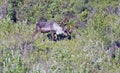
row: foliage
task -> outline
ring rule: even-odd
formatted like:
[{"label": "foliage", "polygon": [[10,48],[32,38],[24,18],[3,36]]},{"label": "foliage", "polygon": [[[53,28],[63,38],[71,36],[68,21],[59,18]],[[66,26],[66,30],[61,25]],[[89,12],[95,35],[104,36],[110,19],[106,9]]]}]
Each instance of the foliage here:
[{"label": "foliage", "polygon": [[[6,19],[1,19],[0,22],[0,56],[1,54],[0,61],[0,73],[54,73],[119,73],[120,71],[120,46],[119,48],[120,42],[120,16],[115,14],[115,13],[110,14],[105,11],[106,7],[110,5],[114,8],[119,4],[118,0],[17,0],[9,0],[8,9],[8,13]],[[70,21],[66,23],[68,27],[74,27],[74,28],[74,30],[71,35],[72,39],[70,40],[66,39],[58,41],[52,41],[48,39],[47,35],[48,33],[44,34],[44,37],[40,38],[39,35],[40,33],[36,35],[34,43],[31,43],[31,41],[32,35],[35,29],[35,23],[41,19],[39,18],[43,16],[49,20],[55,20],[59,22],[66,16],[63,14],[69,11],[73,11],[74,14],[77,15],[78,19],[84,22],[86,26],[77,28],[75,27],[77,20],[71,17]],[[14,23],[11,19],[14,7],[12,7],[12,2],[15,1],[19,4],[15,7],[15,8],[17,20],[17,23]],[[95,14],[91,12],[87,7],[92,6],[95,10]],[[93,18],[89,23],[88,21],[90,16],[93,16]],[[4,4],[4,0],[1,0],[0,4]],[[111,53],[111,48],[116,50]],[[112,55],[110,54],[115,55],[115,57],[111,56]],[[32,25],[27,25],[27,24],[31,24]]]}]

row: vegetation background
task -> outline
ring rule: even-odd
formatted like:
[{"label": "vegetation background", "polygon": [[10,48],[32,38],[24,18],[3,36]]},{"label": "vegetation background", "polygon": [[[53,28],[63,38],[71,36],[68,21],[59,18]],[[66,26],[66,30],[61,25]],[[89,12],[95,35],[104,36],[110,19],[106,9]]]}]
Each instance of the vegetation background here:
[{"label": "vegetation background", "polygon": [[[0,57],[0,73],[120,73],[120,0],[0,0]],[[48,20],[54,20],[59,23],[65,18],[69,16],[70,20],[66,23],[68,28],[74,27],[74,29],[72,33],[71,32],[72,39],[70,40],[66,39],[58,41],[53,41],[49,40],[46,33],[43,38],[39,38],[39,34],[35,37],[35,41],[33,44],[29,43],[31,41],[31,37],[35,29],[35,25],[37,21],[40,21],[42,16]],[[77,19],[73,17],[73,19],[72,16],[76,16],[78,18]],[[69,13],[69,15],[65,14]]]}]

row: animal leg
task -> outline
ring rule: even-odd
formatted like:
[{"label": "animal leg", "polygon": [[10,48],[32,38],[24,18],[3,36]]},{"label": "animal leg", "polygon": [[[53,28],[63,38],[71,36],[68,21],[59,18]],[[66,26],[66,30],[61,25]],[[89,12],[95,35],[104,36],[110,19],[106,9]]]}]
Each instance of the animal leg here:
[{"label": "animal leg", "polygon": [[54,39],[56,42],[57,38],[57,34],[54,34]]},{"label": "animal leg", "polygon": [[34,42],[34,38],[35,36],[38,32],[36,29],[32,36],[32,42]]},{"label": "animal leg", "polygon": [[51,33],[52,41],[54,38],[54,33]]},{"label": "animal leg", "polygon": [[42,32],[40,35],[40,38],[42,38],[44,34]]},{"label": "animal leg", "polygon": [[45,38],[43,37],[44,35],[44,33],[40,33],[40,38],[44,38],[41,40],[44,41],[45,41]]},{"label": "animal leg", "polygon": [[56,37],[55,33],[52,32],[51,35],[52,38],[50,39],[55,40],[57,36]]}]

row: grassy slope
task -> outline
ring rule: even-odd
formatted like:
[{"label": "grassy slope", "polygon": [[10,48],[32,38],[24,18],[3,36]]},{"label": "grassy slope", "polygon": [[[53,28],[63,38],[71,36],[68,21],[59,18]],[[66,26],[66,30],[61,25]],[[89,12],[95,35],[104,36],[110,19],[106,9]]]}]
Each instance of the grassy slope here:
[{"label": "grassy slope", "polygon": [[[49,40],[46,36],[44,37],[45,41],[42,41],[42,39],[36,36],[34,44],[30,44],[31,39],[31,35],[32,35],[35,28],[35,25],[29,25],[29,26],[21,22],[14,24],[8,18],[4,20],[0,20],[0,55],[3,57],[0,57],[0,70],[1,72],[10,73],[23,73],[27,72],[34,73],[40,73],[38,72],[45,73],[43,72],[52,73],[119,73],[120,71],[120,64],[118,61],[120,58],[120,49],[117,50],[115,59],[110,59],[109,55],[106,50],[107,46],[111,43],[109,42],[112,41],[120,40],[119,36],[120,30],[120,17],[115,16],[114,14],[112,15],[107,15],[105,18],[103,13],[98,13],[95,17],[95,19],[85,28],[76,29],[73,33],[73,36],[75,33],[75,37],[71,40],[63,40],[55,42]],[[107,29],[109,26],[112,31],[111,34],[107,34]]]}]

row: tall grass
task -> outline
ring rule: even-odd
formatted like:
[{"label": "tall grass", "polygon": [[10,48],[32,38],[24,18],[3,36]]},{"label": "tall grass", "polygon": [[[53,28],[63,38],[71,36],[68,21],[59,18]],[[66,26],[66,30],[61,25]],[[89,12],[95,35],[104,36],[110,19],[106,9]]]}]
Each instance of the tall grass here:
[{"label": "tall grass", "polygon": [[[111,41],[116,41],[120,40],[119,35],[120,28],[119,26],[120,22],[118,21],[119,17],[108,16],[104,17],[100,14],[99,14],[97,15],[96,15],[94,20],[88,26],[84,28],[78,29],[72,34],[76,37],[71,40],[67,40],[67,39],[59,41],[53,42],[55,41],[50,41],[45,34],[43,38],[45,39],[43,42],[42,38],[39,38],[39,34],[35,37],[35,41],[33,44],[29,43],[31,40],[31,35],[33,34],[35,27],[35,25],[27,25],[21,22],[19,22],[15,24],[11,22],[9,18],[4,20],[0,20],[0,56],[1,54],[0,63],[0,72],[7,73],[29,73],[27,72],[34,73],[83,73],[96,73],[94,72],[101,73],[119,73],[120,71],[120,65],[119,61],[120,57],[120,48],[116,48],[118,49],[115,54],[116,56],[114,59],[110,58],[108,53],[107,48],[110,45]],[[109,20],[106,19],[110,18],[109,19]]]}]

